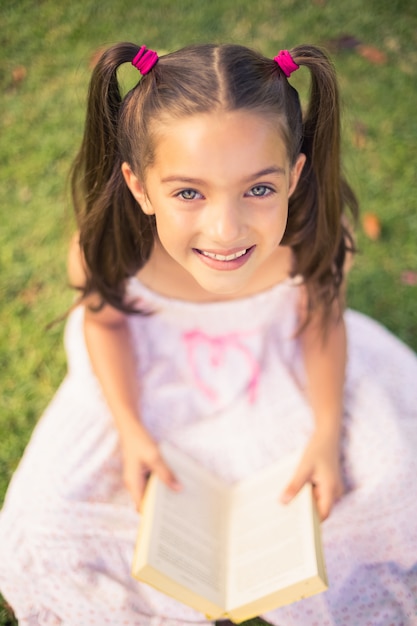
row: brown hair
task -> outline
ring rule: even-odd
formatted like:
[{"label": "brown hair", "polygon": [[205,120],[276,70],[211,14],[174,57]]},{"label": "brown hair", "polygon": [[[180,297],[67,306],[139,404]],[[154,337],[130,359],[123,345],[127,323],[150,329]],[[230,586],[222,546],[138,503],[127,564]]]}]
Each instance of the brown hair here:
[{"label": "brown hair", "polygon": [[131,61],[140,49],[135,44],[121,43],[112,47],[103,54],[93,72],[90,85],[84,138],[73,168],[72,183],[74,204],[80,233],[80,243],[88,269],[88,278],[82,294],[98,292],[105,301],[122,310],[130,310],[124,299],[126,279],[137,272],[146,262],[152,249],[155,229],[154,217],[143,214],[126,185],[120,169],[125,160],[140,179],[153,161],[155,143],[152,131],[158,120],[179,118],[189,115],[217,110],[247,110],[274,117],[279,125],[292,165],[301,151],[308,156],[297,188],[290,199],[288,222],[282,243],[292,247],[294,254],[293,274],[301,274],[307,287],[310,310],[320,304],[326,313],[339,295],[346,253],[355,248],[343,214],[347,206],[356,217],[357,203],[354,195],[341,173],[339,95],[334,68],[325,53],[315,46],[305,45],[290,50],[294,62],[311,70],[311,87],[308,107],[303,117],[298,94],[275,62],[245,47],[236,45],[196,45],[162,56],[150,72],[122,99],[116,71],[120,65]]}]

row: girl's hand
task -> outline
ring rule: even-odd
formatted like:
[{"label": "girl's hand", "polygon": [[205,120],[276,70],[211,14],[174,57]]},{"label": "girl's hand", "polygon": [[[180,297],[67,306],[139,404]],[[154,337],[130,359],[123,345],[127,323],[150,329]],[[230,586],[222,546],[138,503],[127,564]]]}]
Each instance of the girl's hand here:
[{"label": "girl's hand", "polygon": [[139,421],[134,427],[130,427],[128,431],[121,436],[122,451],[123,457],[123,474],[124,482],[132,497],[135,503],[137,510],[140,511],[142,501],[147,482],[150,474],[155,473],[160,479],[163,482],[173,490],[179,491],[181,487],[175,476],[165,462],[159,450],[158,446]]},{"label": "girl's hand", "polygon": [[297,494],[306,482],[311,482],[313,486],[313,492],[315,497],[320,518],[322,521],[328,517],[334,503],[343,495],[344,489],[341,473],[339,440],[334,437],[328,437],[316,431],[311,438],[304,452],[292,479],[285,489],[281,496],[281,501],[286,504]]}]

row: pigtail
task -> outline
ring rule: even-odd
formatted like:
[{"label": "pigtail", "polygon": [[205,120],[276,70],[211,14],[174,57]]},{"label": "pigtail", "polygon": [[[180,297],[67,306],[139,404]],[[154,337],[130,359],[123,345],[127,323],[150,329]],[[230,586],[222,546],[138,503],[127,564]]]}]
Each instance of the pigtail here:
[{"label": "pigtail", "polygon": [[330,313],[332,303],[341,296],[340,289],[342,285],[346,252],[354,252],[354,243],[344,213],[347,206],[356,220],[358,209],[356,198],[341,173],[341,154],[340,109],[338,87],[334,68],[326,54],[316,47],[306,45],[296,47],[290,52],[295,64],[308,67],[311,74],[311,82],[309,104],[303,118],[303,136],[301,150],[307,158],[298,186],[290,200],[288,227],[284,243],[291,245],[295,253],[296,265],[295,272],[303,276],[308,290],[310,311],[318,305],[323,307],[324,314]]},{"label": "pigtail", "polygon": [[80,287],[83,297],[95,292],[99,293],[104,301],[123,309],[124,284],[127,277],[135,273],[145,261],[151,247],[142,241],[141,232],[148,228],[139,222],[150,220],[142,212],[128,190],[121,172],[122,159],[118,137],[118,129],[123,101],[117,77],[117,70],[121,64],[132,61],[139,49],[135,44],[121,43],[107,50],[98,61],[91,78],[88,96],[87,114],[82,145],[73,165],[71,181],[73,200],[80,236],[80,245],[87,269],[86,284]]}]

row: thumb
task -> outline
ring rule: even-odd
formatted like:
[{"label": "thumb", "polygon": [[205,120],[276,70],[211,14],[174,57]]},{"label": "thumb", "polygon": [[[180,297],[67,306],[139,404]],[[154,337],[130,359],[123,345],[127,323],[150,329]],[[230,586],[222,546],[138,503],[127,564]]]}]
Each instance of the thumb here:
[{"label": "thumb", "polygon": [[280,501],[284,504],[289,503],[297,494],[304,485],[310,478],[308,468],[300,464],[296,470],[291,480],[287,485],[281,494]]}]

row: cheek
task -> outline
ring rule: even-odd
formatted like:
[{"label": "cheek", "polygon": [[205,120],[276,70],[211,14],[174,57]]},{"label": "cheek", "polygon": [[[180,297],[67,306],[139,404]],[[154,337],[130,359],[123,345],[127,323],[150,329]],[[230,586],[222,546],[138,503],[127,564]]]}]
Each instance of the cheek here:
[{"label": "cheek", "polygon": [[158,230],[167,234],[168,237],[171,234],[177,233],[178,234],[185,230],[187,226],[186,220],[184,216],[174,211],[170,212],[169,210],[156,210],[155,213],[156,222]]},{"label": "cheek", "polygon": [[278,239],[280,243],[282,238],[285,231],[288,219],[288,206],[285,202],[284,204],[275,210],[273,216],[272,215],[268,225],[266,225],[266,229],[270,232],[272,237]]},{"label": "cheek", "polygon": [[184,216],[164,211],[156,211],[155,213],[157,234],[160,242],[165,249],[169,250],[174,250],[179,247],[182,243],[188,237],[189,225],[187,229],[187,221]]}]

